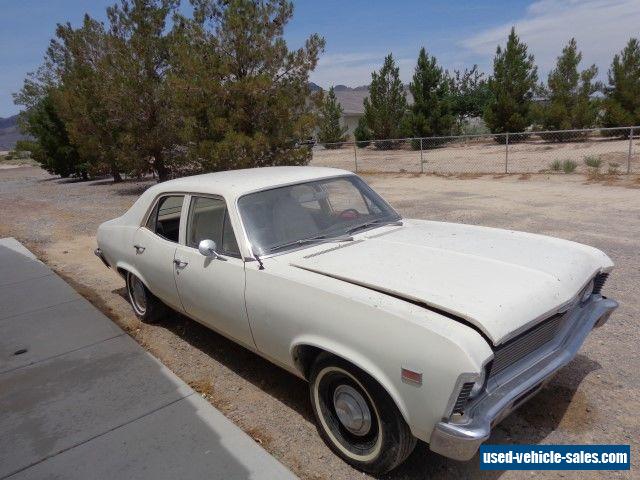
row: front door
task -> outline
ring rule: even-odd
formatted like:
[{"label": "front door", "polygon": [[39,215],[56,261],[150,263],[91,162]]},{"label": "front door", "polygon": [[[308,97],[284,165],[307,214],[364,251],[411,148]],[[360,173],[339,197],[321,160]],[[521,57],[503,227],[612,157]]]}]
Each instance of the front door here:
[{"label": "front door", "polygon": [[179,311],[183,310],[178,294],[174,275],[175,267],[174,258],[179,239],[179,231],[184,195],[168,195],[159,198],[145,226],[139,228],[134,237],[134,241],[131,247],[136,252],[134,263],[141,279],[153,294],[173,308]]},{"label": "front door", "polygon": [[[185,245],[178,245],[175,253],[176,269],[176,282],[181,301],[187,314],[193,318],[228,337],[252,349],[255,348],[246,312],[244,295],[245,287],[245,267],[239,251],[224,199],[212,196],[191,196],[186,226]],[[214,241],[219,258],[205,256],[199,253],[198,246],[199,242],[206,239]]]}]

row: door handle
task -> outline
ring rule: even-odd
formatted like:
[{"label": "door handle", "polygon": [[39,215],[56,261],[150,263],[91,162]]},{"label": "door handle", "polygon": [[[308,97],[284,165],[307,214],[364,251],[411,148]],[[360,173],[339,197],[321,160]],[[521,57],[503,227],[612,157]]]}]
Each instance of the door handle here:
[{"label": "door handle", "polygon": [[188,264],[189,263],[178,259],[174,259],[173,262],[176,266],[178,268],[183,268],[187,266]]},{"label": "door handle", "polygon": [[145,251],[145,247],[138,245],[134,245],[134,247],[136,250],[136,254],[141,254]]}]

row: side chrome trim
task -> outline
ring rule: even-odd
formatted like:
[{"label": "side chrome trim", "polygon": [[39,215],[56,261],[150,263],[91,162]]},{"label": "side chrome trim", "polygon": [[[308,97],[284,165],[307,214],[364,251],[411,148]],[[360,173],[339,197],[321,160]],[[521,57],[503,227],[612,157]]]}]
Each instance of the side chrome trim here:
[{"label": "side chrome trim", "polygon": [[429,444],[432,451],[457,460],[469,460],[474,456],[481,443],[489,438],[492,426],[499,422],[537,393],[552,377],[560,369],[566,365],[574,358],[585,339],[592,329],[605,323],[618,305],[616,301],[594,294],[590,301],[581,307],[571,328],[566,334],[557,348],[525,369],[520,371],[485,393],[476,400],[471,402],[461,422],[446,419],[438,423],[432,432]]}]

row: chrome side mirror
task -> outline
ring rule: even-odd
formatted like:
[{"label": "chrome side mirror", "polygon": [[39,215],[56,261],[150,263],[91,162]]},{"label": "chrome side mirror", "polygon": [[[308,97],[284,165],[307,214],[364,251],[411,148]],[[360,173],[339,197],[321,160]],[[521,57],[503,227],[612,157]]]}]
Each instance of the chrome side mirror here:
[{"label": "chrome side mirror", "polygon": [[216,251],[217,247],[215,241],[208,239],[204,239],[199,242],[198,249],[199,253],[206,257],[218,258],[219,256]]}]

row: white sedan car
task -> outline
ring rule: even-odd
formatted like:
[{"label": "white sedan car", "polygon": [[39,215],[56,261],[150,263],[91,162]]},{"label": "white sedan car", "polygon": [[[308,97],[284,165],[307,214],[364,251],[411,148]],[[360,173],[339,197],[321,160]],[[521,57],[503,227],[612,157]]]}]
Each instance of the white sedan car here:
[{"label": "white sedan car", "polygon": [[603,252],[582,244],[533,234],[474,226],[403,218],[359,177],[343,170],[306,167],[273,167],[206,174],[169,181],[149,188],[124,215],[99,226],[97,255],[126,279],[128,294],[137,317],[153,322],[168,306],[226,336],[309,382],[311,401],[320,435],[335,453],[360,470],[379,473],[393,469],[410,454],[418,438],[428,443],[433,451],[457,460],[469,460],[491,433],[491,427],[539,391],[557,370],[572,360],[591,329],[605,323],[618,304],[600,293],[613,264]]}]

